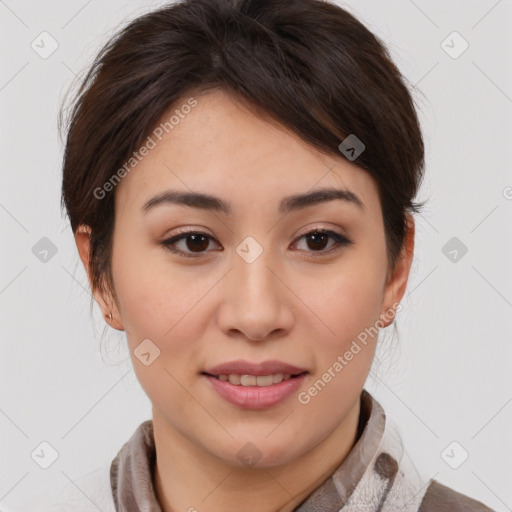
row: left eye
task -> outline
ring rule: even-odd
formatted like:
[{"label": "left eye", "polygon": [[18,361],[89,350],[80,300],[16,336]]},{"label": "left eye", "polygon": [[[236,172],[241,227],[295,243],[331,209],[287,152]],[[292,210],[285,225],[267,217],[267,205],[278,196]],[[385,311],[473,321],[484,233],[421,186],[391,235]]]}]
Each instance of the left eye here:
[{"label": "left eye", "polygon": [[[320,252],[320,255],[331,252],[334,250],[352,243],[353,242],[344,236],[329,230],[318,229],[307,233],[301,236],[298,240],[306,239],[310,247],[312,246],[315,250],[311,252]],[[324,248],[325,244],[330,239],[335,240],[329,249],[325,250]]]},{"label": "left eye", "polygon": [[[210,241],[217,241],[212,237],[206,233],[192,231],[180,234],[163,241],[161,244],[173,253],[187,257],[196,257],[202,253],[208,248]],[[352,244],[353,242],[344,236],[329,230],[317,229],[300,236],[297,240],[305,239],[310,248],[313,247],[313,251],[305,251],[314,253],[317,252],[321,255],[329,253],[343,246]],[[177,248],[177,243],[184,241],[187,251]],[[326,242],[330,239],[335,241],[328,249],[325,249]]]}]

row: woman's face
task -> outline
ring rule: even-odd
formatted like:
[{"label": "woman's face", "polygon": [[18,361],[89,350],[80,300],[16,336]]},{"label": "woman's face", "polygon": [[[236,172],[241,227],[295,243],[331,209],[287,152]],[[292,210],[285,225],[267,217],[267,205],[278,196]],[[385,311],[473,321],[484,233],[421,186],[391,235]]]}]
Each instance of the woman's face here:
[{"label": "woman's face", "polygon": [[[177,105],[161,119],[165,123],[177,108],[182,113],[174,127],[153,138],[155,143],[116,187],[112,267],[118,306],[112,309],[114,326],[125,330],[136,375],[153,405],[153,421],[159,428],[178,433],[194,446],[232,465],[241,466],[240,449],[256,452],[260,467],[291,462],[329,437],[342,424],[357,403],[373,359],[378,336],[363,335],[399,302],[405,289],[410,260],[400,263],[394,276],[387,276],[385,237],[377,186],[369,175],[341,156],[328,158],[302,141],[299,137],[251,113],[220,90],[195,98],[197,103],[190,111]],[[294,199],[323,189],[347,191],[338,198],[309,200]],[[217,199],[192,199],[181,202],[171,201],[171,191],[176,194],[204,194]],[[282,381],[283,375],[294,371],[283,365],[291,365],[303,375]],[[169,200],[145,204],[167,192]],[[196,233],[168,243],[164,242],[186,232]],[[272,360],[276,366],[249,367]],[[215,371],[215,366],[232,363],[232,367]],[[204,373],[227,375],[231,377],[211,377]]]}]

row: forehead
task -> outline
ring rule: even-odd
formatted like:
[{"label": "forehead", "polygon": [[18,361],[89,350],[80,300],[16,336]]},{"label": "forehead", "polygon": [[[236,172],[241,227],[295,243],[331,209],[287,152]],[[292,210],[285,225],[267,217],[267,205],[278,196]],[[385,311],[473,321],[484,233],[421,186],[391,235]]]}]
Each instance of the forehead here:
[{"label": "forehead", "polygon": [[[152,141],[144,156],[139,155],[137,163],[123,178],[116,189],[116,208],[121,210],[137,208],[140,212],[148,199],[168,189],[199,192],[221,196],[243,208],[248,202],[260,198],[267,206],[287,195],[303,193],[312,189],[328,187],[343,188],[355,193],[369,210],[378,202],[378,191],[373,179],[367,172],[342,157],[327,155],[309,145],[298,136],[272,120],[264,118],[237,101],[227,93],[219,90],[200,95],[186,96],[163,115],[159,124],[150,134]],[[196,106],[184,108],[191,104]]]}]

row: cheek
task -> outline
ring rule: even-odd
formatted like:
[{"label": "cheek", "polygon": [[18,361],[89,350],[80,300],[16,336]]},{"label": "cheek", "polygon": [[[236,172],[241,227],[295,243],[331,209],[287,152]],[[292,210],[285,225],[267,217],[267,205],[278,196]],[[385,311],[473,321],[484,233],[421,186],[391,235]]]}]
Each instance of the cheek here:
[{"label": "cheek", "polygon": [[190,370],[193,362],[200,360],[199,345],[193,341],[201,338],[199,332],[202,327],[200,323],[189,319],[198,320],[197,312],[200,308],[199,299],[205,292],[204,287],[195,286],[190,278],[179,273],[169,274],[169,269],[164,269],[156,263],[152,264],[149,258],[140,260],[132,253],[127,257],[117,257],[113,269],[120,309],[133,367],[140,385],[155,406],[162,410],[171,407],[174,414],[186,416],[186,409],[193,407],[193,401],[180,385],[191,377],[185,373]]},{"label": "cheek", "polygon": [[363,387],[371,368],[378,339],[378,329],[375,325],[381,311],[383,268],[378,259],[367,258],[362,254],[358,254],[353,261],[347,261],[343,268],[338,268],[335,275],[326,276],[309,284],[313,287],[308,304],[314,304],[311,308],[323,322],[319,328],[324,334],[316,339],[318,344],[314,354],[317,361],[315,375],[299,397],[300,406],[308,413],[305,424],[313,430],[319,427],[314,425],[320,417],[325,419],[324,431],[316,433],[320,436],[327,435],[328,429],[341,418],[346,415]]},{"label": "cheek", "polygon": [[143,340],[147,338],[152,340],[160,347],[165,340],[173,339],[173,331],[182,330],[187,323],[180,321],[197,301],[196,297],[201,291],[196,281],[189,275],[178,272],[171,273],[169,266],[162,265],[162,258],[159,252],[164,250],[157,247],[145,248],[136,243],[130,244],[123,237],[121,233],[115,242],[112,260],[114,281],[119,302],[120,313],[131,351]]},{"label": "cheek", "polygon": [[385,277],[384,264],[380,264],[378,259],[367,257],[363,254],[355,255],[338,267],[331,273],[314,279],[308,284],[310,288],[308,304],[317,315],[325,324],[326,340],[330,332],[335,344],[339,345],[340,341],[346,341],[355,337],[366,328],[374,325],[381,312],[381,305],[383,297],[382,284]]}]

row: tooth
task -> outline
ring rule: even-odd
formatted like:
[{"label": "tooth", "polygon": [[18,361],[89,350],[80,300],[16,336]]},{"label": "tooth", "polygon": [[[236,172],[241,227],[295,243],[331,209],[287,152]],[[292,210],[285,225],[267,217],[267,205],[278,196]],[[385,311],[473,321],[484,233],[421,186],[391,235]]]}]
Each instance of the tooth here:
[{"label": "tooth", "polygon": [[241,381],[241,378],[239,374],[230,374],[228,378],[228,379],[230,383],[235,385],[239,385]]},{"label": "tooth", "polygon": [[257,376],[256,381],[257,386],[268,386],[273,384],[273,377],[272,375],[269,375],[265,376]]},{"label": "tooth", "polygon": [[257,377],[253,375],[242,375],[240,378],[240,383],[245,386],[255,386],[257,382]]},{"label": "tooth", "polygon": [[220,374],[216,376],[219,380],[226,381],[234,385],[253,386],[257,386],[264,387],[279,383],[285,380],[289,380],[291,378],[291,374],[286,374],[279,373],[275,374],[258,376],[251,375],[229,374]]}]

